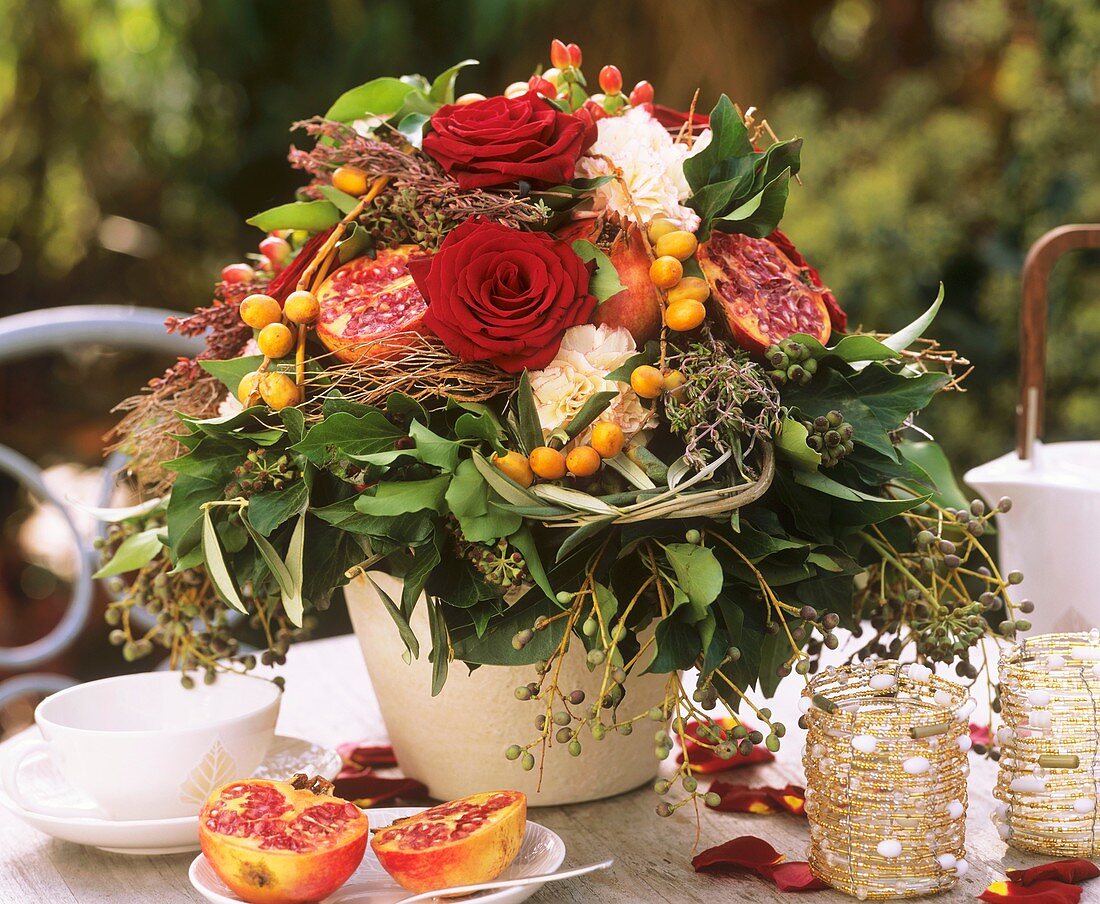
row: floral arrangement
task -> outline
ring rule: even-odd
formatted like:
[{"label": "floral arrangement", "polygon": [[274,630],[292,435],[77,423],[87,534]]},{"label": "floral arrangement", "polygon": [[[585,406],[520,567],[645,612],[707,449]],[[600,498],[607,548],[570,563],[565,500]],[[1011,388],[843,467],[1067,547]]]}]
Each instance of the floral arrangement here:
[{"label": "floral arrangement", "polygon": [[[452,665],[530,664],[532,681],[514,694],[539,706],[538,729],[505,752],[527,770],[547,744],[582,746],[652,719],[661,758],[693,721],[691,747],[726,759],[777,746],[787,730],[763,704],[784,676],[815,672],[822,649],[838,647],[838,626],[854,632],[863,658],[914,650],[919,660],[954,664],[961,677],[978,678],[968,654],[983,636],[1026,629],[1027,600],[1016,603],[981,541],[992,513],[963,497],[943,454],[913,420],[940,393],[958,389],[966,362],[922,337],[943,296],[919,320],[892,336],[849,330],[845,312],[778,225],[793,181],[798,184],[802,141],[777,139],[766,121],[722,96],[708,115],[661,106],[644,80],[627,94],[616,66],[599,71],[599,92],[589,94],[579,47],[553,41],[550,66],[492,96],[454,94],[462,63],[436,77],[378,78],[343,94],[324,115],[297,124],[313,147],[290,149],[289,162],[309,177],[294,200],[249,219],[265,236],[252,260],[224,268],[211,305],[167,327],[207,339],[203,355],[180,362],[123,407],[115,438],[146,503],[114,514],[102,574],[129,578],[106,617],[127,660],[164,647],[176,668],[206,672],[254,667],[238,637],[258,638],[264,663],[278,663],[346,581],[382,567],[404,579],[401,598],[382,597],[412,656],[429,656],[437,692]],[[597,700],[557,683],[558,666],[569,645],[582,645],[603,686]],[[668,675],[663,704],[634,713],[627,692],[632,673]],[[408,621],[419,604],[428,607],[432,649],[422,651]],[[755,712],[752,726],[712,716],[718,703]],[[666,814],[699,794],[686,762],[679,773],[687,798],[661,807]],[[157,615],[155,627],[141,633],[129,617],[136,604]],[[694,668],[698,683],[685,687],[682,671]]]}]

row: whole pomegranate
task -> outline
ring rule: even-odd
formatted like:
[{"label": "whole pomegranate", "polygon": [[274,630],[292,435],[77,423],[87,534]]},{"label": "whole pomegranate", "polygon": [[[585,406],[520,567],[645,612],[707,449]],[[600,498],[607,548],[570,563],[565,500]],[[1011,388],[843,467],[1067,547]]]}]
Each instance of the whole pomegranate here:
[{"label": "whole pomegranate", "polygon": [[231,782],[214,791],[203,806],[199,819],[199,838],[203,853],[219,877],[241,898],[251,904],[295,904],[322,900],[344,884],[357,869],[367,848],[368,819],[355,805],[331,795],[332,783],[299,775],[290,782],[253,779]]},{"label": "whole pomegranate", "polygon": [[521,847],[526,828],[526,796],[519,791],[497,791],[477,794],[437,806],[376,831],[371,840],[371,846],[383,868],[404,888],[415,893],[456,886],[490,881],[500,875],[511,863]]},{"label": "whole pomegranate", "polygon": [[828,290],[803,278],[803,268],[794,263],[773,241],[715,230],[698,249],[699,263],[724,316],[734,340],[748,351],[761,355],[767,347],[796,333],[805,333],[826,344],[831,332],[831,317],[824,295]]},{"label": "whole pomegranate", "polygon": [[360,257],[335,270],[316,292],[320,310],[316,325],[318,339],[341,360],[355,362],[365,358],[393,357],[409,342],[400,338],[388,339],[396,334],[422,331],[422,321],[427,305],[408,271],[408,261],[425,253],[416,246],[404,245],[380,251],[376,258]]},{"label": "whole pomegranate", "polygon": [[[627,328],[639,346],[658,335],[661,325],[662,300],[652,281],[649,271],[651,262],[647,254],[642,234],[634,224],[628,224],[622,227],[612,226],[613,237],[605,250],[616,269],[619,280],[624,287],[622,291],[608,298],[596,307],[591,318],[593,324]],[[558,230],[558,236],[565,241],[584,239],[594,242],[609,231],[601,219],[585,219]]]}]

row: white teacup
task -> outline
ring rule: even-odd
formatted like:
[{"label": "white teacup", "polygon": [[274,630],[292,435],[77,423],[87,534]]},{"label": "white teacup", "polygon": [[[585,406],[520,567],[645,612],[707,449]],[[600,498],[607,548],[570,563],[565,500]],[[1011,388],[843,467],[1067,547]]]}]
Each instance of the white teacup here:
[{"label": "white teacup", "polygon": [[[179,673],[149,672],[104,679],[68,688],[43,700],[35,710],[35,720],[45,740],[25,741],[5,759],[0,773],[5,791],[19,806],[31,812],[62,817],[82,816],[121,820],[170,818],[195,815],[210,792],[223,782],[250,776],[263,760],[273,736],[282,694],[276,685],[254,677],[222,673],[211,686],[198,679],[193,689],[182,688]],[[19,765],[29,756],[44,750],[65,779],[95,805],[91,808],[60,807],[28,798],[18,790]]]}]

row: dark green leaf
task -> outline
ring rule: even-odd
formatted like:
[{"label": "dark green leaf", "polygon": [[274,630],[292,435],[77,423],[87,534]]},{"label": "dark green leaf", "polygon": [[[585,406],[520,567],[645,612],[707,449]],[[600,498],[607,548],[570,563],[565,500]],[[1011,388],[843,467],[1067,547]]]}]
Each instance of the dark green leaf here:
[{"label": "dark green leaf", "polygon": [[432,696],[437,696],[444,686],[448,671],[449,662],[448,657],[450,647],[447,628],[443,615],[442,605],[429,598],[428,606],[430,638],[432,643],[432,650],[429,656],[432,663]]},{"label": "dark green leaf", "polygon": [[321,465],[333,457],[366,455],[392,451],[397,438],[406,434],[394,425],[379,411],[373,410],[361,416],[339,411],[329,416],[309,429],[304,439],[291,447],[316,464]]},{"label": "dark green leaf", "polygon": [[619,279],[618,272],[608,256],[593,243],[586,240],[577,240],[572,243],[573,251],[585,262],[595,261],[596,268],[589,281],[589,292],[601,303],[625,290],[624,286]]},{"label": "dark green leaf", "polygon": [[711,181],[711,174],[726,158],[747,156],[753,153],[753,148],[744,122],[727,95],[723,94],[711,112],[709,122],[713,137],[707,147],[684,162],[684,174],[694,192]]},{"label": "dark green leaf", "polygon": [[419,643],[408,621],[400,608],[371,576],[369,572],[364,572],[361,577],[371,583],[386,609],[393,619],[398,628],[399,634],[408,652],[415,658],[419,656]]},{"label": "dark green leaf", "polygon": [[570,438],[574,438],[578,435],[600,416],[620,394],[618,390],[612,391],[601,391],[592,395],[565,427],[565,431]]},{"label": "dark green leaf", "polygon": [[805,470],[817,470],[822,460],[821,453],[815,451],[807,445],[808,430],[802,422],[789,417],[784,417],[780,425],[780,430],[775,443],[777,454],[791,463],[796,469]]},{"label": "dark green leaf", "polygon": [[665,554],[676,575],[677,584],[688,597],[697,616],[691,620],[697,621],[704,617],[706,610],[719,594],[724,582],[722,567],[711,549],[696,544],[674,543],[665,546]]},{"label": "dark green leaf", "polygon": [[387,482],[377,484],[373,489],[373,495],[369,491],[356,498],[355,509],[364,514],[379,516],[396,516],[424,510],[429,510],[441,513],[444,509],[445,494],[451,480],[450,475],[441,475],[436,477],[420,480]]},{"label": "dark green leaf", "polygon": [[700,654],[700,641],[699,632],[693,627],[674,618],[665,618],[656,626],[655,637],[656,654],[644,673],[664,674],[691,668]]},{"label": "dark green leaf", "polygon": [[534,449],[542,446],[545,442],[534,395],[530,383],[528,372],[524,370],[517,387],[516,400],[519,434],[517,438],[525,454],[529,454]]},{"label": "dark green leaf", "polygon": [[203,517],[203,503],[224,499],[224,485],[188,475],[180,475],[175,480],[169,500],[166,514],[169,545],[174,561],[194,549],[200,543]]},{"label": "dark green leaf", "polygon": [[281,525],[294,515],[304,512],[308,504],[308,488],[303,480],[295,480],[283,489],[265,491],[250,498],[248,509],[248,519],[255,530],[265,537],[269,536]]}]

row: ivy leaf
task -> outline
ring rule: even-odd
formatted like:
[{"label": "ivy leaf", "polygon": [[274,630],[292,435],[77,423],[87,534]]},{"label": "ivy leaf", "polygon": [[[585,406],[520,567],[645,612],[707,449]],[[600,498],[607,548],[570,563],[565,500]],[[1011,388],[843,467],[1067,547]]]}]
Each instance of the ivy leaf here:
[{"label": "ivy leaf", "polygon": [[430,116],[424,113],[416,112],[410,112],[401,118],[397,125],[397,131],[401,133],[412,147],[419,149],[422,145],[424,126],[430,121]]},{"label": "ivy leaf", "polygon": [[457,468],[459,456],[459,445],[455,442],[438,435],[415,419],[410,426],[409,434],[416,443],[416,449],[422,462],[445,471],[452,472]]},{"label": "ivy leaf", "polygon": [[405,102],[406,98],[416,88],[404,81],[391,77],[380,77],[367,82],[343,93],[325,113],[325,119],[346,123],[372,115],[388,118],[398,111]]},{"label": "ivy leaf", "polygon": [[303,512],[308,504],[309,490],[304,480],[297,480],[281,490],[272,490],[257,494],[249,499],[248,519],[255,530],[264,537],[270,536],[272,532],[294,515]]},{"label": "ivy leaf", "polygon": [[202,515],[201,541],[203,556],[207,573],[216,592],[228,604],[242,613],[248,614],[227,568],[210,512],[210,508],[205,508]]},{"label": "ivy leaf", "polygon": [[625,290],[625,286],[620,281],[617,270],[608,256],[591,241],[580,239],[572,242],[572,250],[586,263],[594,261],[596,266],[589,282],[589,292],[601,303]]},{"label": "ivy leaf", "polygon": [[[773,696],[782,679],[777,673],[777,669],[787,663],[793,654],[790,640],[784,630],[780,629],[777,633],[765,635],[760,652],[759,678],[760,692],[767,697]],[[802,623],[802,619],[788,619],[787,624],[792,631]]]},{"label": "ivy leaf", "polygon": [[784,417],[781,423],[779,433],[776,439],[776,451],[780,457],[790,462],[796,469],[805,470],[817,470],[822,460],[821,453],[815,451],[806,444],[809,432],[804,423],[789,417]]},{"label": "ivy leaf", "polygon": [[257,370],[263,361],[263,355],[255,355],[226,360],[198,360],[199,365],[206,371],[222,382],[230,392],[235,396],[241,380],[249,373]]},{"label": "ivy leaf", "polygon": [[655,632],[656,654],[645,671],[646,674],[665,674],[690,668],[695,664],[700,650],[700,639],[698,631],[691,626],[675,618],[669,617],[661,621],[657,626]]},{"label": "ivy leaf", "polygon": [[[916,465],[933,481],[935,490],[931,497],[939,506],[965,510],[969,505],[969,499],[960,486],[950,463],[942,448],[936,443],[931,441],[903,441],[899,447],[903,460]],[[987,534],[992,528],[992,522],[987,522],[986,526]]]},{"label": "ivy leaf", "polygon": [[174,482],[166,511],[168,544],[175,562],[200,544],[204,514],[203,505],[208,502],[224,499],[224,485],[217,482],[187,475],[179,475]]},{"label": "ivy leaf", "polygon": [[745,125],[729,97],[723,93],[710,114],[709,122],[712,133],[711,142],[706,148],[684,161],[684,173],[694,193],[711,181],[712,172],[716,170],[726,158],[742,157],[753,154],[753,148]]},{"label": "ivy leaf", "polygon": [[385,482],[376,485],[373,489],[373,494],[364,493],[355,500],[355,509],[363,514],[381,516],[394,516],[426,510],[442,513],[445,505],[445,493],[451,481],[451,475],[442,475],[422,480]]},{"label": "ivy leaf", "polygon": [[343,217],[338,207],[329,200],[292,202],[275,207],[257,214],[245,221],[249,224],[266,232],[285,229],[304,230],[310,232],[320,232],[339,223]]},{"label": "ivy leaf", "polygon": [[522,516],[508,509],[489,505],[490,495],[495,495],[473,461],[467,458],[459,464],[444,497],[451,512],[458,520],[464,537],[471,542],[489,542],[512,535],[522,524]]},{"label": "ivy leaf", "polygon": [[128,536],[121,543],[109,561],[92,576],[98,579],[122,574],[140,569],[154,559],[164,547],[161,541],[161,527],[148,529]]},{"label": "ivy leaf", "polygon": [[722,566],[711,549],[694,544],[676,543],[665,546],[665,554],[676,575],[677,583],[690,600],[691,605],[697,616],[694,621],[700,620],[705,616],[707,609],[721,591],[724,581]]},{"label": "ivy leaf", "polygon": [[458,74],[463,68],[479,64],[476,59],[465,59],[453,65],[438,75],[433,81],[428,96],[435,103],[441,105],[454,103],[455,98],[455,85]]},{"label": "ivy leaf", "polygon": [[710,225],[724,232],[733,232],[748,235],[755,238],[764,238],[772,233],[777,227],[782,217],[789,194],[789,183],[792,173],[787,168],[771,180],[756,194],[746,200],[733,210],[712,220]]},{"label": "ivy leaf", "polygon": [[337,453],[347,456],[366,455],[392,451],[397,438],[406,434],[394,425],[378,409],[373,409],[358,417],[346,411],[337,411],[311,427],[302,441],[293,445],[292,449],[302,455],[315,464],[322,465]]}]

